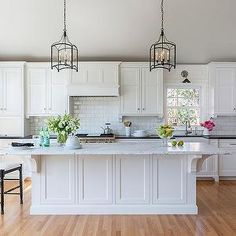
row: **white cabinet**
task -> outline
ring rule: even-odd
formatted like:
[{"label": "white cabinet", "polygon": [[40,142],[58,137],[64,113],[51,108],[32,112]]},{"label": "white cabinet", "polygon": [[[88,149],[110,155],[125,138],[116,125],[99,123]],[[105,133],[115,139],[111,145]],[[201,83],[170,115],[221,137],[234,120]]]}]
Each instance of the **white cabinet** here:
[{"label": "white cabinet", "polygon": [[124,155],[120,156],[116,156],[116,204],[148,204],[150,201],[149,190],[150,192],[150,175],[149,168],[150,160],[149,156],[137,156]]},{"label": "white cabinet", "polygon": [[236,141],[235,139],[231,140],[226,140],[222,139],[220,140],[219,141],[219,145],[220,149],[225,150],[226,153],[229,153],[226,155],[219,155],[219,175],[223,177],[235,177],[236,175]]},{"label": "white cabinet", "polygon": [[79,72],[72,71],[71,76],[70,82],[68,88],[68,94],[71,96],[119,96],[119,68],[120,62],[79,62]]},{"label": "white cabinet", "polygon": [[1,64],[0,66],[0,116],[20,116],[23,112],[24,97],[23,92],[24,81],[23,74],[23,66],[17,67],[1,67]]},{"label": "white cabinet", "polygon": [[25,126],[26,124],[24,120],[24,66],[25,62],[0,62],[0,135],[13,136],[24,136]]},{"label": "white cabinet", "polygon": [[121,100],[120,111],[121,115],[125,115],[152,116],[163,116],[163,70],[158,70],[150,72],[147,64],[133,63],[122,63],[121,68]]},{"label": "white cabinet", "polygon": [[112,181],[113,175],[112,171],[113,167],[113,160],[112,155],[97,155],[93,156],[79,156],[79,168],[78,166],[79,174],[79,204],[112,204],[113,198],[113,191],[112,187],[113,187]]},{"label": "white cabinet", "polygon": [[210,94],[212,101],[212,112],[214,115],[229,116],[235,116],[236,114],[236,63],[211,63],[209,68],[210,68]]},{"label": "white cabinet", "polygon": [[27,86],[28,94],[27,101],[28,107],[27,116],[40,116],[55,115],[64,114],[67,110],[67,82],[69,78],[69,74],[68,70],[58,72],[54,70],[51,70],[48,63],[29,63],[27,66]]}]

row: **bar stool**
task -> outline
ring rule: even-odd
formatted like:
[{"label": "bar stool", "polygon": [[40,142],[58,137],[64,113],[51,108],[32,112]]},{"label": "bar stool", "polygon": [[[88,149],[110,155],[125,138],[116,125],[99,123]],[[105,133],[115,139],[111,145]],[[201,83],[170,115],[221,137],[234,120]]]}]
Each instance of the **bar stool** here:
[{"label": "bar stool", "polygon": [[[20,195],[20,204],[23,204],[23,192],[22,173],[22,164],[20,163],[1,163],[0,161],[0,186],[1,194],[0,192],[1,198],[1,213],[3,216],[4,212],[4,194],[9,194]],[[6,191],[4,191],[4,181],[11,181],[13,180],[17,180],[19,181],[19,185],[10,189]],[[19,171],[19,179],[13,179],[5,178],[5,175],[11,173],[15,171]],[[19,192],[11,192],[17,189],[19,188]]]}]

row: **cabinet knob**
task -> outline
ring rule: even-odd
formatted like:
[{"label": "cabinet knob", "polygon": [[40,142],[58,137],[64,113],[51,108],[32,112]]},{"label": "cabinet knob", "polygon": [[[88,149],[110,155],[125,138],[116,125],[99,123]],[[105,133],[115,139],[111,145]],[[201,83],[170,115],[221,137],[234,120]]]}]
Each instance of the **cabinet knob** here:
[{"label": "cabinet knob", "polygon": [[139,111],[140,111],[140,108],[136,109]]},{"label": "cabinet knob", "polygon": [[234,108],[234,111],[236,111],[236,108]]},{"label": "cabinet knob", "polygon": [[46,108],[44,108],[44,111],[46,111]]},{"label": "cabinet knob", "polygon": [[141,109],[144,111],[145,109],[146,108]]}]

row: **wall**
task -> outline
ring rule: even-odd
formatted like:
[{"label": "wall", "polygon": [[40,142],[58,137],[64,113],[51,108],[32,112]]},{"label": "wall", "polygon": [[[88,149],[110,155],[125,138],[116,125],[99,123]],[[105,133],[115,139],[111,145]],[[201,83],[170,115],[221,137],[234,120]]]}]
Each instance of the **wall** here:
[{"label": "wall", "polygon": [[[81,133],[101,133],[102,131],[101,127],[107,122],[111,123],[112,128],[116,134],[122,135],[125,133],[124,129],[123,124],[119,122],[119,107],[120,97],[72,97],[72,113],[76,116],[80,118],[81,124],[81,129],[78,131]],[[168,85],[189,86],[188,84],[183,84],[181,74],[182,70],[187,70],[189,73],[189,78],[192,83],[190,84],[201,87],[202,93],[202,99],[201,103],[202,107],[202,112],[201,116],[202,120],[209,118],[208,109],[208,65],[178,65],[176,70],[172,70],[171,72],[165,71],[164,74],[164,85],[165,89]],[[155,128],[164,121],[159,118],[155,117],[126,117],[124,118],[133,122],[132,129],[134,130],[139,129],[143,129],[148,130],[148,133],[155,134]],[[33,134],[37,133],[40,128],[43,124],[45,118],[39,117],[33,117],[35,118],[30,118],[31,132]]]}]

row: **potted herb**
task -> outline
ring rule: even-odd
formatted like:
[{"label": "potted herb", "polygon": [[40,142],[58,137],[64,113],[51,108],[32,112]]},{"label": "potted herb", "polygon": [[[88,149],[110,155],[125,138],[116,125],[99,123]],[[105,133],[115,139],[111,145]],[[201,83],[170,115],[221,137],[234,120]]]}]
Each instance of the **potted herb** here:
[{"label": "potted herb", "polygon": [[66,115],[60,116],[60,115],[56,117],[50,117],[47,121],[47,123],[49,131],[55,133],[57,136],[57,142],[62,145],[65,144],[67,139],[69,135],[74,133],[80,126],[80,120],[77,118],[73,117],[69,114],[64,114]]}]

